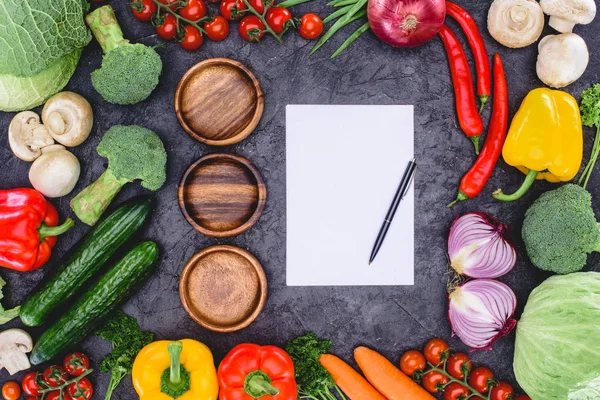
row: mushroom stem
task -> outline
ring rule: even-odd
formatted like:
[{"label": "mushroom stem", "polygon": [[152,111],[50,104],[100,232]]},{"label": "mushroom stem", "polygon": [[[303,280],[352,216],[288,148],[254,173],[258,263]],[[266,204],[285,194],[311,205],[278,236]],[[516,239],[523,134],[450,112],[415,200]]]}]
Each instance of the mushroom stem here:
[{"label": "mushroom stem", "polygon": [[567,33],[572,32],[575,25],[575,23],[571,21],[555,16],[551,16],[549,19],[549,26],[561,33]]}]

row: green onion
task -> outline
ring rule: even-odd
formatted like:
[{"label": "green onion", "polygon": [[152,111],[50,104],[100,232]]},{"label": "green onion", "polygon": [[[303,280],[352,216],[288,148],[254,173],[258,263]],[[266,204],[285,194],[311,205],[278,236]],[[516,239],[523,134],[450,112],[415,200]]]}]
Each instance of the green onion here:
[{"label": "green onion", "polygon": [[338,55],[344,50],[352,43],[356,40],[365,32],[370,29],[370,27],[369,22],[367,22],[362,25],[347,39],[342,44],[331,56],[330,58],[334,58]]},{"label": "green onion", "polygon": [[356,4],[341,18],[337,20],[335,24],[334,24],[311,50],[309,54],[311,55],[315,52],[342,27],[346,25],[350,19],[366,5],[368,0],[358,0]]},{"label": "green onion", "polygon": [[346,13],[352,9],[352,5],[349,5],[339,9],[332,13],[324,19],[323,18],[323,23],[326,24],[346,14]]}]

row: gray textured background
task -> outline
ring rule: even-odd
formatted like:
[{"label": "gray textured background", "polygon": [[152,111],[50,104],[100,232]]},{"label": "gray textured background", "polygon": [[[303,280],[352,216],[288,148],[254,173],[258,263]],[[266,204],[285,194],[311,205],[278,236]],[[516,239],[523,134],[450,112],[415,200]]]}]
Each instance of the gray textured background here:
[{"label": "gray textured background", "polygon": [[[105,161],[94,150],[104,132],[114,124],[140,124],[159,133],[169,153],[168,182],[155,196],[156,208],[151,222],[140,238],[156,239],[163,252],[158,270],[123,309],[138,319],[144,329],[154,332],[159,339],[196,338],[211,346],[218,361],[237,343],[249,341],[282,345],[285,340],[310,330],[334,341],[333,352],[350,361],[355,345],[372,346],[396,362],[405,350],[419,348],[433,335],[449,339],[451,334],[447,318],[447,282],[446,237],[453,218],[467,211],[488,211],[510,226],[520,255],[515,270],[501,279],[514,289],[519,299],[518,317],[530,291],[546,277],[527,262],[519,232],[525,208],[544,191],[554,186],[538,181],[523,200],[509,205],[494,201],[490,195],[495,188],[516,189],[524,177],[515,169],[500,162],[488,185],[477,199],[447,209],[445,205],[456,197],[457,184],[474,159],[473,147],[458,128],[454,108],[454,99],[445,52],[439,39],[413,50],[398,50],[385,45],[369,32],[334,61],[328,57],[346,37],[339,34],[321,50],[309,58],[310,43],[291,32],[280,46],[270,37],[258,45],[245,43],[238,36],[236,23],[225,43],[206,42],[199,51],[188,53],[175,43],[166,43],[156,36],[151,25],[135,21],[124,0],[112,2],[127,38],[150,45],[163,44],[164,72],[159,86],[148,100],[134,106],[114,106],[103,101],[91,87],[89,73],[99,66],[102,54],[95,40],[86,48],[77,71],[67,88],[89,98],[95,113],[94,131],[88,141],[73,151],[82,163],[82,176],[73,194],[53,201],[63,218],[72,215],[67,202],[78,192],[102,173]],[[416,246],[415,285],[411,287],[312,288],[287,288],[285,282],[285,108],[287,104],[415,104],[415,152],[419,165],[416,178]],[[265,112],[257,130],[247,140],[225,149],[210,148],[191,139],[178,124],[172,107],[176,84],[189,67],[210,57],[229,57],[243,62],[257,74],[265,94]],[[230,335],[208,332],[192,321],[181,306],[178,293],[179,274],[185,263],[196,251],[215,243],[230,243],[250,250],[262,262],[270,283],[267,305],[255,323],[246,329]],[[187,166],[204,154],[221,150],[236,152],[252,160],[264,176],[269,191],[266,209],[256,226],[238,237],[221,241],[197,234],[182,216],[177,203],[177,185]],[[529,90],[542,85],[535,74],[536,46],[517,50],[505,49],[491,38],[484,27],[490,1],[461,1],[456,1],[466,7],[479,23],[490,53],[502,53],[509,85],[511,116]],[[53,271],[55,263],[88,229],[82,222],[60,238],[50,264],[35,272],[21,274],[2,269],[1,276],[8,281],[3,303],[8,306],[22,302],[35,285]],[[0,189],[29,186],[27,175],[29,165],[13,156],[7,144],[6,131],[13,114],[0,113]],[[499,340],[493,350],[473,353],[474,361],[490,366],[499,378],[515,383],[512,368],[514,334]],[[575,28],[586,40],[591,54],[591,64],[581,79],[566,89],[578,99],[581,91],[600,79],[597,54],[600,50],[599,19],[589,25]],[[109,349],[108,344],[91,337],[81,347],[91,355],[94,366]],[[321,0],[293,8],[296,16],[310,10],[325,16],[332,10]],[[136,398],[128,378],[112,397],[119,400]],[[95,398],[103,397],[109,375],[94,373],[91,379],[97,384]],[[117,203],[144,191],[138,184],[131,184],[117,197]],[[587,187],[594,196],[600,195],[598,172]],[[585,128],[587,158],[594,131]],[[449,342],[459,350],[468,350],[455,338]],[[591,256],[589,266],[595,265],[599,257]],[[8,374],[1,372],[0,381],[8,381]],[[484,112],[486,127],[491,106]]]}]

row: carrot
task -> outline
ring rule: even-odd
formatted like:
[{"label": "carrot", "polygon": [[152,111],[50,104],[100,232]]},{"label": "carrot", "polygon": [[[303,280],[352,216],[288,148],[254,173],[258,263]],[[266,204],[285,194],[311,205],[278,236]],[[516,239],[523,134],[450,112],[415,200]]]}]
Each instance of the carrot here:
[{"label": "carrot", "polygon": [[408,399],[415,400],[436,400],[429,393],[397,368],[389,361],[377,352],[365,347],[357,347],[354,352],[354,356],[357,363],[365,376],[370,383],[389,400],[404,400]]},{"label": "carrot", "polygon": [[336,356],[328,354],[324,354],[320,356],[319,361],[324,368],[330,373],[334,381],[342,390],[346,394],[350,400],[386,400],[386,398],[382,395],[357,372],[352,367]]}]

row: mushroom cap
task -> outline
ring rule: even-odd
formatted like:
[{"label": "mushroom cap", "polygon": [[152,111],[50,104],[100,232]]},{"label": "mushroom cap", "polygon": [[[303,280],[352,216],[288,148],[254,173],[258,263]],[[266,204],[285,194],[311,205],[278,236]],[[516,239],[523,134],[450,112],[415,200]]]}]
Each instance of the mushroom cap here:
[{"label": "mushroom cap", "polygon": [[42,119],[50,134],[57,142],[69,147],[74,147],[84,142],[90,134],[93,123],[93,112],[90,104],[83,96],[73,92],[65,91],[52,96],[46,103],[42,111]]},{"label": "mushroom cap", "polygon": [[571,32],[575,24],[589,24],[595,18],[596,12],[596,5],[594,0],[541,0],[540,5],[545,13],[551,16],[549,23],[550,26],[560,32],[565,33]]},{"label": "mushroom cap", "polygon": [[505,46],[512,48],[520,48],[525,47],[537,41],[542,32],[544,25],[544,14],[539,4],[534,0],[494,0],[490,7],[488,14],[488,30],[494,39]]},{"label": "mushroom cap", "polygon": [[556,88],[561,88],[569,85],[579,79],[586,69],[589,62],[589,53],[585,41],[579,36],[573,33],[567,33],[558,35],[548,35],[541,40],[538,46],[539,52],[536,67],[538,77],[547,85]]},{"label": "mushroom cap", "polygon": [[25,331],[21,329],[13,328],[4,331],[0,333],[0,347],[5,343],[9,343],[17,346],[22,352],[26,353],[31,351],[33,347],[33,342],[31,336]]},{"label": "mushroom cap", "polygon": [[70,152],[61,145],[52,145],[42,149],[42,154],[31,166],[29,173],[29,180],[34,188],[48,198],[53,198],[65,196],[71,192],[75,186],[80,176],[80,164],[77,158]]},{"label": "mushroom cap", "polygon": [[54,141],[46,128],[40,122],[40,117],[36,113],[29,111],[25,111],[15,115],[10,123],[8,131],[8,136],[10,148],[17,157],[25,161],[33,161],[41,155],[41,148],[54,144]]}]

